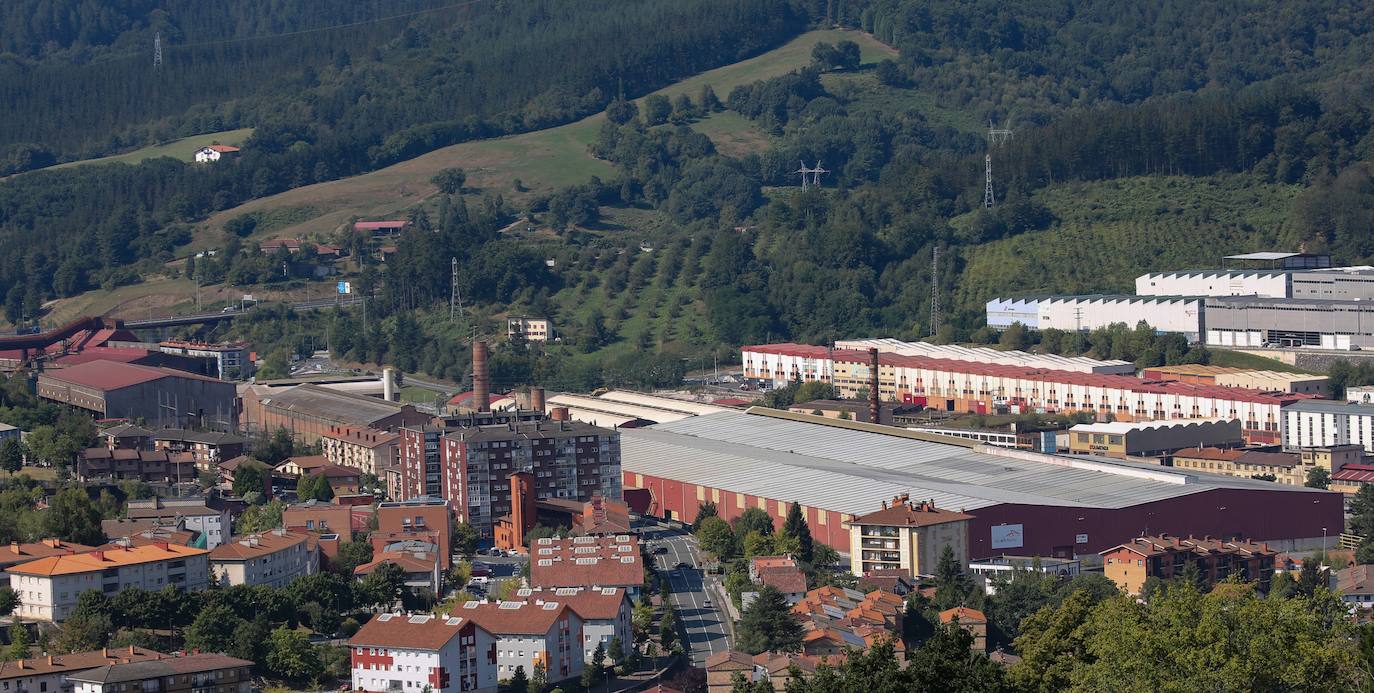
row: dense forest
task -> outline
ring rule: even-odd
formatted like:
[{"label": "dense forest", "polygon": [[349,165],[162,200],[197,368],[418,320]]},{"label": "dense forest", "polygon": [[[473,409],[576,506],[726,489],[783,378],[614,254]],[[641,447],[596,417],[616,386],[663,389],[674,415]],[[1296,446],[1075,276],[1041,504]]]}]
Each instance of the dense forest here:
[{"label": "dense forest", "polygon": [[[1196,4],[1169,2],[1131,8],[1096,0],[1020,4],[898,0],[706,2],[691,1],[476,3],[460,8],[422,2],[361,4],[338,16],[360,25],[326,29],[329,3],[299,9],[291,2],[213,12],[201,19],[184,4],[121,3],[104,13],[70,0],[52,18],[1,30],[0,87],[19,96],[0,109],[18,127],[0,135],[10,171],[176,135],[246,125],[256,127],[242,159],[207,170],[172,161],[27,173],[0,183],[0,240],[15,250],[0,261],[0,289],[9,319],[32,314],[49,298],[127,283],[175,258],[196,220],[249,199],[394,163],[455,142],[537,129],[603,110],[607,116],[588,152],[616,167],[614,175],[539,195],[517,206],[491,195],[478,207],[453,194],[411,214],[415,223],[382,267],[356,263],[375,312],[366,331],[357,315],[341,317],[342,353],[361,362],[397,361],[429,373],[462,377],[465,356],[447,343],[464,337],[437,317],[449,293],[449,258],[458,258],[474,324],[493,326],[506,309],[551,315],[564,342],[507,361],[510,384],[543,375],[592,386],[611,381],[670,382],[687,362],[723,347],[767,339],[810,341],[875,334],[981,339],[981,303],[1002,290],[1119,290],[1126,277],[1159,259],[1207,265],[1218,251],[1272,245],[1331,250],[1340,262],[1374,261],[1371,104],[1374,8],[1331,0]],[[1205,180],[1281,207],[1263,228],[1176,185],[1183,197],[1128,211],[1140,225],[1169,217],[1193,255],[1183,258],[1143,232],[1115,247],[1094,223],[1110,213],[1068,191],[1097,183]],[[730,90],[630,100],[674,79],[766,50],[812,26],[862,29],[897,49],[893,57],[864,65],[853,42],[817,45],[809,67]],[[244,285],[273,278],[254,246],[228,235],[224,255],[199,267],[205,279]],[[751,153],[724,154],[694,124],[724,112],[760,132],[766,144]],[[654,220],[632,244],[582,232],[618,209]],[[516,218],[548,226],[557,240],[512,241],[497,231]],[[930,325],[931,256],[938,246],[946,320]],[[824,161],[829,173],[821,188],[796,189],[797,161]],[[995,162],[997,205],[983,207],[983,155]],[[147,45],[150,30],[165,36],[166,64],[151,70]],[[980,131],[988,121],[1010,124],[1015,136],[993,146]],[[661,352],[663,363],[612,363],[622,354]],[[998,276],[997,253],[1015,253],[1016,277]],[[1059,243],[1070,223],[1078,240],[1068,250]],[[413,343],[399,336],[416,324],[424,337]],[[1068,272],[1052,267],[1062,257],[1076,258]]]}]

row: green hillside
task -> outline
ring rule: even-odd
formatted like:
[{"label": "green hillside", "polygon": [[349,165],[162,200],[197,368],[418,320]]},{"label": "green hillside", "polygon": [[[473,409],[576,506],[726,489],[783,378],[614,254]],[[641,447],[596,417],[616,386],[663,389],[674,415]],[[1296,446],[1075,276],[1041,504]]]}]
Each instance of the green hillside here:
[{"label": "green hillside", "polygon": [[51,167],[59,169],[92,164],[118,163],[129,164],[137,164],[143,161],[160,157],[170,157],[183,161],[193,161],[195,151],[212,144],[219,144],[231,146],[241,146],[253,132],[253,128],[242,128],[187,137],[163,144],[149,146],[118,155],[70,162]]},{"label": "green hillside", "polygon": [[[1057,220],[1049,228],[968,248],[963,252],[964,269],[953,296],[959,308],[977,312],[993,297],[1027,293],[1134,293],[1134,277],[1150,271],[1216,266],[1224,254],[1276,247],[1300,186],[1266,183],[1252,174],[1205,177],[1138,177],[1052,186],[1037,192],[1033,199],[1047,207]],[[973,223],[967,215],[952,222],[956,227]]]}]

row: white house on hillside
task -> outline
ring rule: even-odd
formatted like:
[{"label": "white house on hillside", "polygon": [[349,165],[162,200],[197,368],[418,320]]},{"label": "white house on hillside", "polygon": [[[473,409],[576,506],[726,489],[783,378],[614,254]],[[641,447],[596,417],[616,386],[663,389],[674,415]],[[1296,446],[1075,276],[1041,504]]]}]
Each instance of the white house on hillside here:
[{"label": "white house on hillside", "polygon": [[240,153],[240,148],[226,145],[212,144],[198,150],[195,154],[195,161],[201,163],[218,161],[224,158],[236,157]]}]

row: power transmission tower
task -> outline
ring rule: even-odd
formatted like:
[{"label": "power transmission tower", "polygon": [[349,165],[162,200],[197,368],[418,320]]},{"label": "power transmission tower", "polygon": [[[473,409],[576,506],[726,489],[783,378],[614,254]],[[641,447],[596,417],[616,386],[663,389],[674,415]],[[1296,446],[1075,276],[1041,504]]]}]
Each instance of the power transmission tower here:
[{"label": "power transmission tower", "polygon": [[992,169],[991,154],[985,155],[985,188],[984,207],[989,208],[993,207],[995,203],[992,178]]},{"label": "power transmission tower", "polygon": [[801,185],[802,189],[806,189],[808,182],[807,175],[813,173],[813,170],[807,167],[804,161],[800,163],[800,168],[792,173],[801,175]]},{"label": "power transmission tower", "polygon": [[992,180],[992,165],[990,153],[993,147],[1003,144],[1011,137],[1013,131],[1008,128],[997,129],[989,121],[989,151],[985,156],[985,187],[984,208],[993,208],[995,201]]},{"label": "power transmission tower", "polygon": [[817,187],[821,186],[820,179],[821,175],[830,171],[822,168],[821,162],[818,160],[815,168],[811,169],[811,173],[813,174],[813,185]]},{"label": "power transmission tower", "polygon": [[154,68],[160,68],[163,63],[162,43],[159,30],[155,35],[154,48]]},{"label": "power transmission tower", "polygon": [[942,319],[940,301],[939,262],[940,252],[937,244],[933,250],[932,260],[931,281],[932,286],[931,309],[931,321],[930,332],[931,336],[936,336]]},{"label": "power transmission tower", "polygon": [[452,324],[463,310],[459,286],[458,265],[456,257],[451,259],[451,285],[450,312],[449,320]]}]

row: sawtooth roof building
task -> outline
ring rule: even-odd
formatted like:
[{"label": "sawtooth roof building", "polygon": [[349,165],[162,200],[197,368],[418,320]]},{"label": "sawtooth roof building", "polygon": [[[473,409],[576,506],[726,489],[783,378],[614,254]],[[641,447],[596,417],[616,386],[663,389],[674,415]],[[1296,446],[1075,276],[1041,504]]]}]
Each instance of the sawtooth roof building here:
[{"label": "sawtooth roof building", "polygon": [[1342,526],[1341,494],[1090,456],[1061,456],[1008,449],[882,426],[755,408],[746,413],[713,414],[621,433],[624,485],[648,489],[651,497],[650,514],[692,522],[701,502],[712,500],[727,521],[751,507],[763,508],[780,524],[792,502],[800,503],[814,537],[841,551],[849,551],[848,521],[872,511],[879,500],[903,495],[932,501],[935,506],[973,515],[969,528],[969,556],[1010,552],[1068,557],[1093,554],[1144,533],[1174,533],[1249,538],[1316,546],[1324,527]]}]

